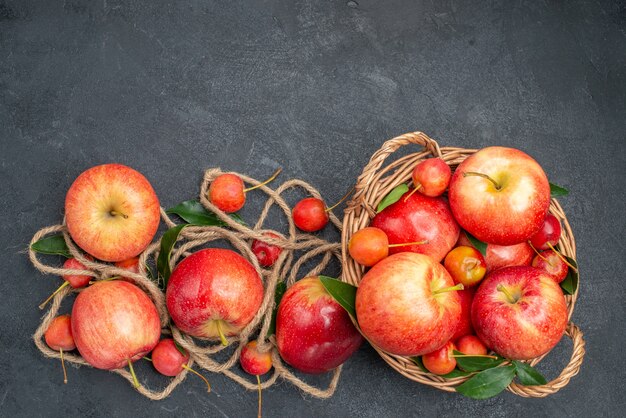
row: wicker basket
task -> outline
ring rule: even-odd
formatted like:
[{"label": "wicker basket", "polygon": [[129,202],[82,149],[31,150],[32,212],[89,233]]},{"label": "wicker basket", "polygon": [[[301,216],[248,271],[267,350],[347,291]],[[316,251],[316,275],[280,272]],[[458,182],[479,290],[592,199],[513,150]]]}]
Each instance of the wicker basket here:
[{"label": "wicker basket", "polygon": [[[437,142],[419,131],[402,135],[387,141],[381,147],[372,157],[357,180],[355,195],[346,210],[343,222],[342,241],[342,255],[343,273],[342,280],[358,286],[365,269],[350,257],[347,249],[350,238],[357,231],[367,226],[376,213],[374,207],[395,187],[410,180],[413,168],[422,159],[431,156],[440,157],[454,170],[458,165],[477,150],[452,147],[440,148]],[[514,382],[506,389],[522,397],[543,397],[556,392],[567,384],[571,378],[577,374],[582,363],[585,351],[582,331],[570,321],[565,334],[573,340],[573,351],[569,362],[558,377],[544,385],[538,386],[523,386]],[[389,354],[372,344],[384,360],[396,370],[409,379],[454,393],[455,388],[470,377],[462,377],[447,379],[424,371],[407,357]],[[563,211],[556,199],[552,199],[549,211],[560,220],[564,227],[559,243],[559,247],[562,253],[574,259],[576,258],[576,247],[572,231]],[[424,148],[421,151],[404,156],[384,166],[385,161],[398,149],[407,145],[417,145]],[[578,293],[578,288],[573,296],[566,296],[568,311],[568,320],[571,320]],[[542,360],[545,355],[529,361],[533,366]]]}]

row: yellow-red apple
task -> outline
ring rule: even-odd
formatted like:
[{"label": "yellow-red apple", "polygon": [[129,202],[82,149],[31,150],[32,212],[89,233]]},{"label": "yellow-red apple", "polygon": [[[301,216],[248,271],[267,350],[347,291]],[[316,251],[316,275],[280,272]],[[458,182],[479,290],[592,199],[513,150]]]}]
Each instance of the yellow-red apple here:
[{"label": "yellow-red apple", "polygon": [[68,191],[65,202],[65,212],[67,228],[72,238],[80,248],[100,260],[114,262],[124,260],[138,255],[147,247],[152,240],[158,228],[160,217],[160,208],[158,199],[151,185],[144,176],[132,168],[119,164],[105,164],[90,168],[78,176]]}]

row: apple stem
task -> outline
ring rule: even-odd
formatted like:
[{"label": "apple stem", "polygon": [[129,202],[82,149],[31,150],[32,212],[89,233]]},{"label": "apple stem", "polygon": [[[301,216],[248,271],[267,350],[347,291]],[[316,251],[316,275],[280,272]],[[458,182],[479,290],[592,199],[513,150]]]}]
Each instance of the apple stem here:
[{"label": "apple stem", "polygon": [[128,360],[127,360],[131,375],[133,379],[133,386],[137,389],[140,385],[136,375],[133,367],[132,362],[129,358]]},{"label": "apple stem", "polygon": [[438,294],[447,292],[451,291],[462,290],[464,289],[464,285],[462,283],[458,283],[457,285],[440,289],[438,289],[433,291],[433,295],[437,295]]},{"label": "apple stem", "polygon": [[406,202],[415,192],[419,190],[422,186],[423,185],[419,184],[404,198],[404,202]]},{"label": "apple stem", "polygon": [[221,321],[219,320],[217,320],[216,325],[217,329],[221,342],[222,345],[224,346],[228,346],[229,343],[224,334],[221,325]]},{"label": "apple stem", "polygon": [[211,387],[207,379],[202,375],[190,367],[186,364],[183,364],[182,367],[188,371],[195,374],[196,375],[203,380],[206,384],[208,389],[208,393],[212,392],[211,391]]},{"label": "apple stem", "polygon": [[121,216],[125,219],[129,218],[127,217],[129,216],[121,212],[115,210],[111,210],[110,212],[109,210],[109,214],[113,217],[117,216]]},{"label": "apple stem", "polygon": [[556,250],[554,246],[551,243],[547,242],[548,246],[553,250],[562,261],[576,272],[578,272],[577,268],[570,263],[560,252]]},{"label": "apple stem", "polygon": [[513,296],[503,285],[499,284],[500,285],[497,285],[496,289],[501,292],[504,293],[508,300],[508,302],[513,304],[517,302],[518,299]]},{"label": "apple stem", "polygon": [[64,362],[64,357],[63,350],[61,347],[59,350],[62,367],[64,378],[64,384],[67,384],[68,382],[66,368]]},{"label": "apple stem", "polygon": [[488,180],[495,186],[496,190],[500,190],[502,188],[501,187],[494,179],[487,175],[482,173],[474,172],[464,172],[462,177],[472,176],[476,176],[484,178]]},{"label": "apple stem", "polygon": [[421,240],[423,241],[410,242],[406,243],[390,244],[387,246],[391,248],[396,247],[406,246],[417,245],[421,245],[428,244],[429,242],[429,240]]},{"label": "apple stem", "polygon": [[257,185],[244,189],[244,193],[247,192],[251,191],[260,187],[272,181],[281,173],[282,169],[283,168],[278,168],[268,179],[261,183]]},{"label": "apple stem", "polygon": [[498,358],[497,356],[489,355],[467,355],[465,354],[455,355],[454,354],[449,357],[458,358],[477,357],[488,358],[492,359],[496,359]]},{"label": "apple stem", "polygon": [[43,310],[44,308],[51,299],[63,289],[69,285],[70,283],[67,281],[65,281],[62,285],[57,288],[46,300],[39,305],[39,309]]},{"label": "apple stem", "polygon": [[256,375],[258,386],[258,418],[261,418],[262,414],[262,389],[260,377],[259,375]]},{"label": "apple stem", "polygon": [[331,211],[339,205],[348,198],[353,191],[354,191],[355,187],[353,186],[339,201],[332,206],[325,209],[325,212],[327,212]]}]

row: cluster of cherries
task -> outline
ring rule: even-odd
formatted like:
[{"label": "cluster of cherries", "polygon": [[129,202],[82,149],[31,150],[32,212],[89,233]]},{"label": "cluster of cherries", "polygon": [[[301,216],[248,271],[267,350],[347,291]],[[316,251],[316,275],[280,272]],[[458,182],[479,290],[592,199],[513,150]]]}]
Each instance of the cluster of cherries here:
[{"label": "cluster of cherries", "polygon": [[[575,268],[555,248],[561,236],[561,223],[553,214],[547,214],[542,227],[526,242],[510,246],[502,246],[487,244],[486,257],[474,247],[463,231],[456,245],[445,257],[443,264],[457,285],[444,290],[459,290],[462,309],[465,313],[470,311],[474,291],[487,272],[510,265],[531,265],[545,271],[558,283],[562,282],[568,274],[569,268]],[[469,315],[463,315],[457,331],[449,342],[438,350],[421,356],[424,366],[432,373],[442,375],[449,373],[456,368],[456,356],[487,356],[488,351],[486,346],[476,335],[471,335],[472,327]],[[366,227],[353,234],[348,245],[349,254],[358,263],[367,267],[371,267],[389,255],[389,248],[427,244],[427,241],[390,244],[387,234],[382,229],[375,227]],[[414,193],[418,192],[430,197],[441,196],[448,187],[452,175],[450,167],[440,158],[429,158],[418,163],[412,173],[412,180],[415,187],[404,199],[405,201]],[[463,354],[454,354],[455,350]]]},{"label": "cluster of cherries", "polygon": [[[218,176],[210,185],[208,195],[210,202],[225,213],[233,213],[238,211],[244,206],[247,193],[270,182],[281,172],[280,168],[268,180],[249,188],[244,188],[243,180],[238,175],[229,173]],[[206,378],[188,366],[190,355],[171,338],[161,339],[152,351],[151,358],[143,357],[151,362],[157,371],[166,376],[176,376],[185,369],[199,376],[206,383],[209,393],[211,388]],[[293,207],[292,214],[295,225],[304,232],[314,232],[322,229],[329,223],[329,212],[343,200],[328,208],[322,200],[314,197],[308,197],[301,200]],[[55,318],[45,333],[44,338],[48,346],[60,354],[65,383],[67,383],[67,375],[63,354],[76,348],[72,335],[70,315],[62,315]],[[240,363],[243,370],[250,375],[256,376],[259,387],[259,417],[261,408],[261,385],[260,376],[269,372],[272,367],[271,352],[262,352],[257,349],[257,343],[254,339],[246,344],[240,353]],[[270,267],[275,263],[282,251],[281,247],[259,240],[253,240],[251,247],[261,266]],[[82,288],[91,283],[92,277],[88,275],[63,275],[64,283],[40,305],[41,309],[58,293],[65,287],[70,286],[75,289]],[[115,263],[114,266],[138,273],[138,256],[131,259]],[[64,269],[88,270],[83,264],[74,258],[68,258],[63,265]],[[263,234],[271,239],[281,239],[278,233],[268,231]],[[123,277],[116,277],[115,279],[128,280]],[[88,260],[94,259],[87,255]]]}]

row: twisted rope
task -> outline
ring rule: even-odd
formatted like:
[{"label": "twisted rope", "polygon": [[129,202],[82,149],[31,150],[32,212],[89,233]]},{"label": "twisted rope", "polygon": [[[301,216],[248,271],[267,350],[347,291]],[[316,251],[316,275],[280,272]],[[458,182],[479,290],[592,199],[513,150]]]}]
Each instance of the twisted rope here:
[{"label": "twisted rope", "polygon": [[[88,259],[71,239],[65,223],[43,228],[35,233],[29,245],[29,258],[34,267],[44,274],[66,275],[75,274],[88,275],[100,280],[116,276],[128,278],[145,291],[155,304],[159,313],[164,334],[171,334],[172,338],[190,354],[189,367],[194,363],[200,368],[212,373],[221,373],[252,392],[258,389],[257,382],[248,379],[233,371],[243,347],[255,334],[259,352],[271,352],[274,371],[262,384],[262,388],[269,388],[280,378],[290,382],[306,394],[320,398],[328,398],[335,392],[341,373],[341,366],[333,370],[328,387],[321,389],[310,385],[295,375],[282,361],[276,348],[274,338],[267,338],[275,303],[275,290],[278,283],[284,282],[289,286],[294,283],[304,265],[317,257],[322,257],[306,276],[321,274],[334,257],[341,264],[341,244],[329,242],[314,235],[298,232],[294,223],[290,207],[281,194],[298,187],[314,197],[321,198],[320,192],[307,183],[297,179],[287,181],[274,190],[265,185],[257,188],[268,196],[258,220],[252,228],[237,222],[213,205],[208,199],[208,189],[210,184],[218,175],[223,174],[219,168],[205,170],[200,190],[199,200],[204,207],[215,214],[229,229],[212,226],[188,226],[180,232],[170,257],[170,264],[172,268],[193,250],[216,240],[226,240],[250,262],[263,280],[265,291],[261,306],[252,320],[237,336],[228,337],[229,346],[202,339],[196,339],[182,333],[172,324],[166,308],[165,295],[154,281],[149,278],[147,265],[150,259],[156,263],[160,248],[160,239],[147,247],[139,257],[139,271],[135,273],[110,264]],[[31,245],[46,236],[61,232],[68,247],[70,254],[84,265],[86,270],[60,268],[42,263]],[[63,288],[53,299],[33,337],[36,347],[48,358],[60,358],[60,353],[49,348],[44,341],[44,334],[58,313],[64,298],[73,293],[79,293],[80,289]],[[252,240],[259,240],[284,249],[271,269],[263,269],[249,247]],[[288,222],[288,236],[278,233],[279,238],[271,237],[264,234],[263,226],[273,205],[278,205]],[[187,370],[183,370],[162,389],[150,389],[142,385],[135,389],[151,400],[159,400],[168,396],[187,377]],[[78,354],[64,353],[65,361],[80,366],[89,364]],[[233,350],[228,359],[220,364],[212,356],[224,350]],[[160,213],[163,221],[169,228],[177,225],[161,207]],[[133,385],[132,375],[124,369],[112,370]],[[329,210],[330,223],[341,232],[341,221]],[[232,173],[239,175],[247,184],[258,185],[259,181],[238,173]]]}]

